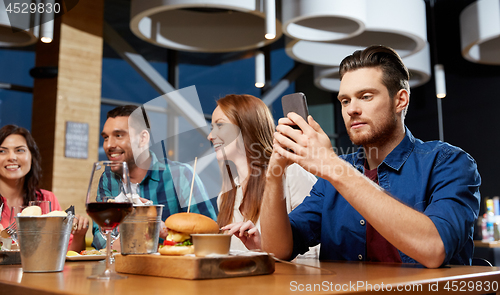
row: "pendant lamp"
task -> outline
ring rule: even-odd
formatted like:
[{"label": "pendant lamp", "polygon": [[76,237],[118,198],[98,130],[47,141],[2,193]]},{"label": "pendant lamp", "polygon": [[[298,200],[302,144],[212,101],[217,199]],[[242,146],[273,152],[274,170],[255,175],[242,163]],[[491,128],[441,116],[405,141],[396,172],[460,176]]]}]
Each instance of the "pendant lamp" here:
[{"label": "pendant lamp", "polygon": [[361,34],[351,38],[333,42],[319,42],[300,39],[287,39],[286,44],[286,52],[291,58],[300,62],[314,65],[331,67],[338,66],[341,60],[346,56],[359,49],[363,49],[371,45],[378,44],[388,46],[396,50],[401,57],[407,57],[423,49],[426,43],[427,38],[426,15],[425,1],[420,0],[368,0],[366,4],[367,17],[366,28]]},{"label": "pendant lamp", "polygon": [[27,46],[36,43],[37,37],[35,36],[33,26],[35,19],[31,13],[12,13],[9,15],[6,10],[4,0],[0,0],[0,47],[18,47]]},{"label": "pendant lamp", "polygon": [[361,34],[364,31],[367,14],[366,9],[366,0],[288,0],[282,8],[283,30],[284,34],[290,37],[304,40],[315,41],[333,41],[345,39]]},{"label": "pendant lamp", "polygon": [[255,87],[259,88],[263,88],[265,85],[265,56],[263,52],[259,50],[258,50],[255,55]]},{"label": "pendant lamp", "polygon": [[461,36],[462,56],[469,61],[477,63],[495,65],[500,65],[500,0],[478,0],[465,8],[460,15]]},{"label": "pendant lamp", "polygon": [[[144,40],[156,45],[182,51],[201,52],[224,52],[239,51],[263,47],[279,39],[282,34],[281,23],[276,17],[276,10],[269,6],[266,9],[266,4],[273,4],[275,0],[150,0],[146,1],[138,0],[131,0],[131,17],[130,28],[135,35]],[[275,31],[265,28],[275,19]],[[266,18],[270,18],[270,22],[266,22]]]}]

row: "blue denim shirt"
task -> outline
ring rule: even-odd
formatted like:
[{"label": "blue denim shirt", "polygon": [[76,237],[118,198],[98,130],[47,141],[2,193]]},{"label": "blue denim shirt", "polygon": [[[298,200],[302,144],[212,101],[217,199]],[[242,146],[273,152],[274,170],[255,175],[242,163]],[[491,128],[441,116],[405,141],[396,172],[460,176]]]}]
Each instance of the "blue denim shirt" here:
[{"label": "blue denim shirt", "polygon": [[[443,264],[455,264],[470,265],[474,249],[473,238],[474,224],[478,216],[480,204],[480,196],[479,189],[481,181],[474,159],[461,149],[440,141],[426,142],[414,138],[407,128],[405,138],[385,159],[378,167],[378,184],[389,194],[399,201],[429,217],[436,227],[444,244],[446,256]],[[302,204],[289,214],[294,242],[293,257],[308,250],[308,247],[321,243],[320,260],[366,260],[366,221],[336,190],[328,181],[320,178]],[[342,156],[344,160],[350,163],[359,171],[364,172],[364,152],[362,148],[355,153]],[[415,260],[399,251],[403,263],[415,263]]]}]

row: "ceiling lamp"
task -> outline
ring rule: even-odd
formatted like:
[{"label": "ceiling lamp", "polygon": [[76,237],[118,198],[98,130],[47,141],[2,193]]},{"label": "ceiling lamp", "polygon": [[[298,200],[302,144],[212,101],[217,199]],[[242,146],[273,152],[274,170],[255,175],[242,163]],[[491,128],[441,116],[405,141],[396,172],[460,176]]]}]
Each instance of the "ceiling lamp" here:
[{"label": "ceiling lamp", "polygon": [[293,59],[304,63],[321,66],[338,66],[341,60],[346,56],[359,49],[363,49],[371,45],[378,44],[388,46],[396,50],[401,57],[406,57],[418,52],[424,48],[427,39],[426,16],[426,11],[425,2],[421,0],[407,0],[403,2],[399,0],[370,0],[366,2],[367,18],[366,29],[360,34],[354,37],[340,41],[330,42],[317,42],[299,39],[288,39],[286,46],[286,53]]},{"label": "ceiling lamp", "polygon": [[265,56],[263,52],[259,50],[258,50],[255,55],[255,87],[259,88],[263,88],[265,85]]},{"label": "ceiling lamp", "polygon": [[[424,49],[417,53],[403,59],[403,61],[410,73],[410,79],[409,83],[411,88],[415,88],[428,82],[431,76],[431,66],[429,45],[427,44]],[[340,87],[339,67],[322,67],[316,66],[314,69],[314,83],[319,88],[328,91],[338,92]]]},{"label": "ceiling lamp", "polygon": [[265,38],[271,40],[276,38],[276,5],[275,0],[265,0],[265,10],[264,8],[265,14]]},{"label": "ceiling lamp", "polygon": [[441,99],[446,97],[446,88],[445,73],[444,66],[441,64],[436,64],[434,67],[435,82],[436,94],[437,98],[441,98]]},{"label": "ceiling lamp", "polygon": [[462,54],[464,58],[472,62],[485,64],[500,65],[500,0],[478,0],[465,8],[460,15]]},{"label": "ceiling lamp", "polygon": [[288,0],[282,8],[283,32],[288,36],[294,38],[312,41],[334,41],[349,38],[358,35],[364,31],[367,14],[366,11],[366,0]]},{"label": "ceiling lamp", "polygon": [[[275,10],[265,6],[261,0],[151,0],[147,1],[137,0],[131,0],[131,19],[130,26],[135,35],[146,41],[160,46],[182,51],[203,52],[228,52],[259,48],[278,40],[282,34],[280,21],[275,20],[275,32],[266,27],[266,13],[275,19]],[[271,39],[265,39],[266,32]]]},{"label": "ceiling lamp", "polygon": [[10,19],[5,7],[4,0],[0,0],[0,47],[14,47],[27,46],[36,43],[37,38],[34,34],[33,29],[33,19],[30,13],[10,13]]}]

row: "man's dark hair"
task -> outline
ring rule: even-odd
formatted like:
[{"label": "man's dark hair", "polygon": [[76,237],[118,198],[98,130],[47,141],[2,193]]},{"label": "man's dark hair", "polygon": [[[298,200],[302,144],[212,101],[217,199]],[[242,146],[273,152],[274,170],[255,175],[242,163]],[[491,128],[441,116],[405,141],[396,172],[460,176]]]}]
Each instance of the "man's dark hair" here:
[{"label": "man's dark hair", "polygon": [[[136,130],[150,129],[150,121],[148,116],[143,106],[129,105],[125,105],[123,106],[119,106],[107,112],[107,119],[111,118],[122,117],[132,117],[128,124]],[[140,111],[135,111],[140,108]]]},{"label": "man's dark hair", "polygon": [[122,106],[119,106],[107,112],[107,118],[115,118],[121,116],[128,117],[139,107],[135,105],[126,105]]},{"label": "man's dark hair", "polygon": [[397,52],[388,47],[380,45],[374,45],[362,50],[358,50],[353,53],[342,60],[339,69],[340,79],[341,81],[345,73],[362,68],[379,68],[383,71],[382,82],[386,87],[391,98],[395,96],[400,89],[405,89],[410,93],[409,84],[409,72]]}]

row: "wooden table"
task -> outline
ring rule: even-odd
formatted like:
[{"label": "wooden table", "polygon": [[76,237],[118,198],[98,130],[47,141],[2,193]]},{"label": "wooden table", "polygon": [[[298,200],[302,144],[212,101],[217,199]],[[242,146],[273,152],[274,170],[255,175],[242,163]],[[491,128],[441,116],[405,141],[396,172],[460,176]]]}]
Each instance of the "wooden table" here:
[{"label": "wooden table", "polygon": [[[466,266],[453,266],[436,269],[428,269],[409,264],[393,264],[350,262],[320,262],[316,260],[303,259],[297,262],[321,267],[321,269],[281,263],[276,263],[276,271],[272,275],[206,280],[193,280],[173,279],[149,276],[129,275],[128,279],[108,282],[102,281],[88,280],[87,276],[104,271],[104,262],[87,261],[83,262],[66,262],[64,271],[55,273],[23,273],[20,265],[0,265],[0,294],[35,294],[39,295],[58,294],[89,294],[93,295],[114,294],[154,295],[177,294],[244,294],[255,295],[304,293],[299,291],[311,291],[305,293],[338,294],[354,293],[359,294],[382,291],[391,288],[392,292],[405,288],[416,294],[449,294],[445,287],[467,290],[461,294],[484,294],[486,285],[495,286],[499,295],[500,267]],[[467,286],[474,286],[470,290]]]},{"label": "wooden table", "polygon": [[495,248],[500,248],[500,241],[485,242],[476,240],[474,242],[475,247]]}]

